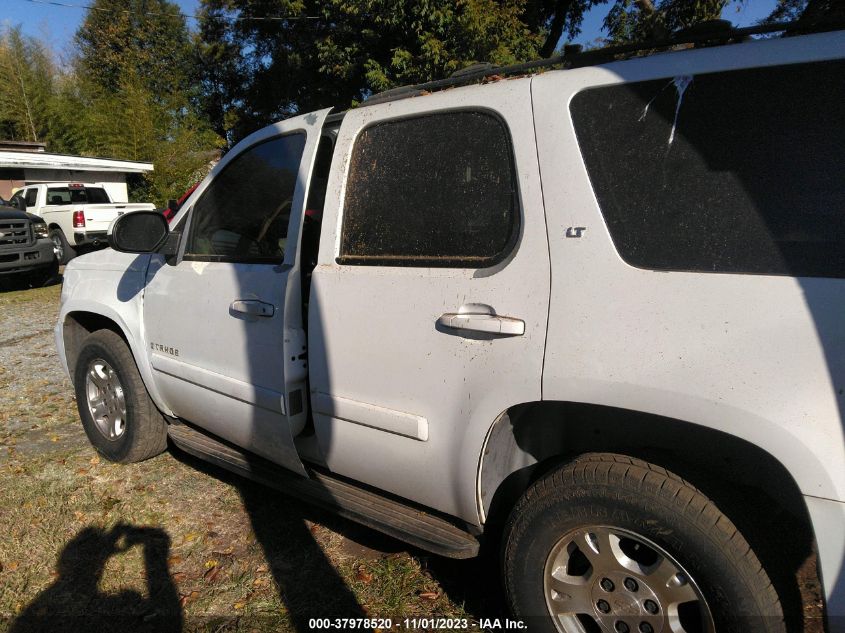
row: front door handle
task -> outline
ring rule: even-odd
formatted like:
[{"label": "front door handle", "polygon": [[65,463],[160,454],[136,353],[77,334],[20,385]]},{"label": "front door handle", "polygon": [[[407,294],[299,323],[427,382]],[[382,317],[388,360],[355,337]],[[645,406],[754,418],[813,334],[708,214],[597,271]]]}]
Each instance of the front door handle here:
[{"label": "front door handle", "polygon": [[230,306],[230,312],[236,312],[252,316],[269,317],[273,317],[276,308],[271,304],[256,300],[234,300]]},{"label": "front door handle", "polygon": [[449,329],[470,331],[493,334],[504,336],[522,336],[525,332],[525,321],[515,318],[497,315],[491,307],[481,304],[468,304],[461,307],[458,313],[445,313],[437,319],[437,325]]}]

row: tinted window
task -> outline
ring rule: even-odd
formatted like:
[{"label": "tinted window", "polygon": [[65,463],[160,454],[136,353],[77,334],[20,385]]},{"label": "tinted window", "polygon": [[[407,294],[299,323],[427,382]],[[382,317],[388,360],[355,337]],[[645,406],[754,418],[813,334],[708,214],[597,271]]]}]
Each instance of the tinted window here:
[{"label": "tinted window", "polygon": [[[84,188],[84,201],[91,204],[105,204],[110,203],[108,196],[103,188]],[[77,192],[72,192],[72,199],[75,203],[74,195]]]},{"label": "tinted window", "polygon": [[47,198],[46,205],[59,205],[70,204],[71,200],[71,194],[69,189],[65,187],[66,188],[48,188],[47,193]]},{"label": "tinted window", "polygon": [[631,265],[651,269],[841,277],[845,275],[845,180],[841,166],[845,136],[845,61],[833,61],[674,78],[591,89],[577,94],[570,105],[577,136],[598,201],[619,254]]},{"label": "tinted window", "polygon": [[481,112],[458,111],[382,123],[364,129],[354,144],[345,198],[340,262],[360,264],[477,267],[493,264],[506,255],[515,237],[518,224],[518,208],[511,146],[507,130],[497,117]]},{"label": "tinted window", "polygon": [[186,247],[186,257],[226,261],[254,261],[279,262],[284,258],[288,226],[299,166],[305,142],[305,134],[292,134],[261,143],[248,149],[238,156],[212,181],[193,208],[189,240]]},{"label": "tinted window", "polygon": [[108,196],[103,188],[91,187],[61,187],[57,188],[48,188],[47,193],[47,205],[80,204],[105,204],[110,203]]},{"label": "tinted window", "polygon": [[25,198],[26,206],[29,207],[35,206],[37,197],[38,190],[36,188],[32,188],[26,190]]}]

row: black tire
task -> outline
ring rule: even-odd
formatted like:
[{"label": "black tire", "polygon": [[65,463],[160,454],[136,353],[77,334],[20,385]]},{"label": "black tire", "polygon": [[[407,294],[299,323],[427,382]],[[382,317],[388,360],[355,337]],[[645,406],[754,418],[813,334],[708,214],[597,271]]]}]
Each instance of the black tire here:
[{"label": "black tire", "polygon": [[34,288],[44,287],[56,282],[58,280],[59,272],[59,263],[57,259],[54,259],[53,263],[49,266],[38,270],[29,274],[29,283]]},{"label": "black tire", "polygon": [[[165,450],[167,445],[166,422],[149,397],[129,348],[119,335],[109,330],[97,330],[84,340],[74,368],[74,384],[78,411],[88,439],[97,451],[110,461],[123,463],[138,462],[156,456]],[[102,416],[100,426],[95,420],[95,416],[89,404],[89,387],[99,394],[106,391],[88,382],[89,371],[95,366],[99,368],[108,367],[111,376],[117,379],[126,412],[113,416],[112,421],[121,418],[122,430],[110,438],[102,428],[110,416]]]},{"label": "black tire", "polygon": [[[690,617],[690,632],[700,623],[707,632],[710,622],[718,633],[784,633],[785,627],[780,601],[765,570],[741,533],[712,502],[688,482],[658,466],[626,456],[611,454],[586,454],[553,470],[531,486],[513,509],[506,525],[502,558],[505,589],[513,614],[529,623],[530,631],[565,631],[566,618],[578,618],[586,631],[595,630],[601,620],[609,630],[675,631],[664,625],[673,608],[670,593],[646,606],[651,583],[661,596],[661,585],[668,569],[672,580],[688,578],[684,590],[698,597],[684,604],[684,617]],[[546,603],[560,605],[557,611],[583,614],[561,617],[559,629]],[[603,559],[598,551],[590,551],[591,543],[612,543]],[[607,600],[603,600],[602,578],[610,580]],[[624,563],[618,576],[609,571],[619,559]],[[653,616],[645,612],[659,602],[666,602]],[[625,586],[628,573],[634,578],[631,592]],[[628,571],[632,565],[644,575]],[[625,626],[614,627],[622,619]]]},{"label": "black tire", "polygon": [[49,238],[53,241],[57,259],[59,264],[66,264],[77,255],[76,249],[70,245],[61,229],[57,228],[50,230]]}]

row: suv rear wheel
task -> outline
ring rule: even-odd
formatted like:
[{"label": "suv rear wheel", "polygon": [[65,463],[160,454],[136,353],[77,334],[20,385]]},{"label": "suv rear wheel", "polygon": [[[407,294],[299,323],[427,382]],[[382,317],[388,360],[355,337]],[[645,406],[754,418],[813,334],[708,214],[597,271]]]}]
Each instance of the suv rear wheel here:
[{"label": "suv rear wheel", "polygon": [[95,449],[110,461],[128,463],[148,459],[164,451],[167,445],[166,422],[149,397],[129,348],[119,335],[109,330],[99,330],[88,336],[83,343],[74,368],[74,383],[77,405],[85,432]]},{"label": "suv rear wheel", "polygon": [[644,461],[613,454],[587,454],[556,469],[531,486],[512,512],[507,525],[503,556],[505,587],[514,614],[527,620],[530,630],[575,633],[783,633],[785,629],[781,606],[767,574],[744,537],[707,497],[679,476]]}]

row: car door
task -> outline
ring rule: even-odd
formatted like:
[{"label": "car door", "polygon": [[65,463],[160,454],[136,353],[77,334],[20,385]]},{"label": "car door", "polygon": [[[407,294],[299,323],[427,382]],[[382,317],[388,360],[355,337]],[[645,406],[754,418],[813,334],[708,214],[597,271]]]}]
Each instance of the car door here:
[{"label": "car door", "polygon": [[37,197],[38,199],[39,187],[32,187],[26,189],[24,194],[25,202],[27,208],[27,212],[37,214],[38,210]]},{"label": "car door", "polygon": [[352,110],[346,114],[339,133],[327,195],[318,263],[313,275],[309,314],[309,357],[315,429],[330,469],[462,518],[478,522],[480,511],[476,494],[480,452],[489,429],[498,416],[512,404],[539,400],[549,289],[549,263],[528,80],[514,80],[495,85],[456,90]]},{"label": "car door", "polygon": [[295,471],[304,472],[292,440],[305,424],[305,339],[302,321],[297,244],[309,176],[326,111],[280,122],[249,137],[233,149],[189,199],[176,224],[183,229],[177,261],[169,263],[161,256],[153,256],[147,275],[143,318],[147,345],[158,388],[173,413],[233,443]]}]

